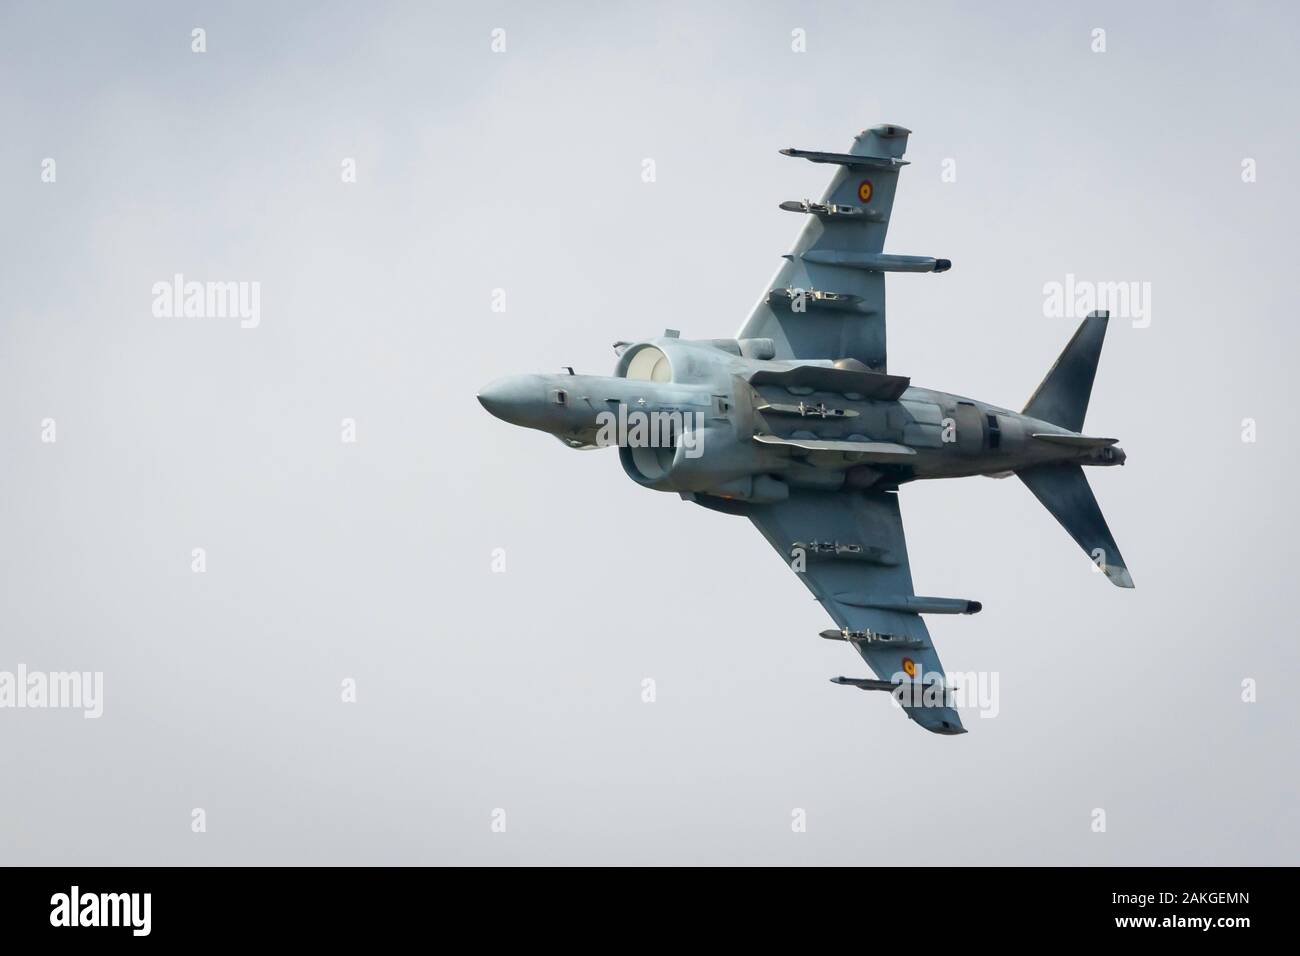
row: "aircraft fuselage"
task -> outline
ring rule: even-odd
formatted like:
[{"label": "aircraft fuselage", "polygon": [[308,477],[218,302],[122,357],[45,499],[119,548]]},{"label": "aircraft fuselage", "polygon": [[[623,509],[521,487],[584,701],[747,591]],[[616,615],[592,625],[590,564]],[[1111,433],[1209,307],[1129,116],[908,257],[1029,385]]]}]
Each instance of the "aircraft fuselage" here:
[{"label": "aircraft fuselage", "polygon": [[[490,384],[478,398],[493,415],[511,423],[548,432],[574,448],[618,446],[625,471],[639,483],[656,490],[757,502],[781,500],[792,486],[833,492],[845,488],[887,487],[914,480],[1005,474],[1036,465],[1061,462],[1095,465],[1123,464],[1125,454],[1109,440],[1087,438],[1062,427],[997,406],[945,392],[906,385],[906,381],[867,370],[847,370],[829,362],[785,362],[747,357],[743,341],[729,346],[664,337],[626,348],[614,376],[547,374],[513,376]],[[791,384],[790,371],[811,369],[821,375],[804,384]],[[889,388],[891,397],[875,397],[852,389]]]}]

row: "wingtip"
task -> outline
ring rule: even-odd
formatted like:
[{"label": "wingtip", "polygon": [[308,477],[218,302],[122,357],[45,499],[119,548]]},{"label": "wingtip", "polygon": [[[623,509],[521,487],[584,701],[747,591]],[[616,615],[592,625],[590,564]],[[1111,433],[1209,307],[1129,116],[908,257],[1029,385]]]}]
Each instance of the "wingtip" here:
[{"label": "wingtip", "polygon": [[924,729],[934,734],[948,736],[964,734],[968,732],[964,726],[956,710],[951,707],[904,707],[907,716]]},{"label": "wingtip", "polygon": [[858,139],[873,132],[884,138],[892,138],[910,135],[913,131],[898,124],[886,123],[882,123],[864,130],[860,133]]},{"label": "wingtip", "polygon": [[1129,589],[1135,589],[1135,584],[1129,572],[1125,567],[1112,565],[1107,567],[1105,570],[1106,577],[1114,584],[1119,587]]}]

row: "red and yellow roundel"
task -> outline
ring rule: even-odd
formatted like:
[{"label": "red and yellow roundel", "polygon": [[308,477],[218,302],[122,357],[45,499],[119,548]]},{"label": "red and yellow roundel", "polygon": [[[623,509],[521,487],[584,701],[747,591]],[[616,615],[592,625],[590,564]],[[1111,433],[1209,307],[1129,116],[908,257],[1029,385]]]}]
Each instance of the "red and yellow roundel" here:
[{"label": "red and yellow roundel", "polygon": [[902,661],[902,668],[909,678],[915,678],[916,670],[915,662],[910,658],[904,657]]},{"label": "red and yellow roundel", "polygon": [[873,188],[872,183],[868,180],[862,180],[858,188],[858,197],[861,202],[866,203],[870,201],[873,193]]}]

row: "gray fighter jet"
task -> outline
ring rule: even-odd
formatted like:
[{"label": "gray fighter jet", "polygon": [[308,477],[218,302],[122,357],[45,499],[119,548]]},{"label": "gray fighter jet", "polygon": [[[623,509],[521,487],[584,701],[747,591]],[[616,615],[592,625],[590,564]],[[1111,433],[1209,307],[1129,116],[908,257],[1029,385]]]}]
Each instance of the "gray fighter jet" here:
[{"label": "gray fighter jet", "polygon": [[1080,466],[1124,464],[1115,440],[1081,433],[1108,318],[1104,312],[1087,316],[1022,412],[911,385],[909,378],[887,372],[884,276],[889,272],[944,272],[952,265],[945,259],[884,254],[883,247],[909,130],[885,124],[859,134],[847,154],[787,149],[781,153],[838,168],[820,201],[786,201],[779,208],[808,216],[798,241],[734,339],[684,340],[672,329],[655,339],[614,345],[619,357],[613,377],[540,373],[500,379],[484,388],[477,398],[490,413],[506,422],[547,432],[574,449],[616,445],[624,471],[635,482],[718,511],[746,516],[810,589],[838,627],[821,634],[853,645],[876,677],[831,679],[838,684],[893,693],[909,717],[935,734],[965,733],[922,614],[976,614],[982,605],[970,600],[915,595],[896,490],[917,479],[1017,475],[1116,586],[1134,585]]}]

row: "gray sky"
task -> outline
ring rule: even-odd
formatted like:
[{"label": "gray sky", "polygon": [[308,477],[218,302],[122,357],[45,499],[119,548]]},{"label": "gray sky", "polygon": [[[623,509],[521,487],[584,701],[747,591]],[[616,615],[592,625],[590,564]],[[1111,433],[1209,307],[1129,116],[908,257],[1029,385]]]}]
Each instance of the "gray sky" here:
[{"label": "gray sky", "polygon": [[[1295,863],[1297,844],[1296,442],[1291,435],[1297,161],[1297,11],[1277,4],[788,4],[56,5],[9,2],[0,11],[0,190],[0,669],[103,671],[105,712],[1,709],[0,861],[16,863],[1049,863],[1094,864]],[[728,336],[738,329],[801,225],[776,203],[821,194],[831,170],[778,156],[778,147],[845,150],[858,130],[885,121],[914,129],[886,251],[952,258],[951,273],[889,278],[890,369],[918,383],[1020,408],[1077,324],[1044,316],[1043,284],[1066,279],[1151,283],[1150,326],[1112,320],[1087,430],[1121,438],[1129,464],[1089,474],[1138,589],[1110,588],[1018,480],[908,485],[901,495],[917,592],[981,599],[983,614],[930,622],[948,668],[999,673],[1000,712],[957,739],[926,735],[877,696],[826,683],[866,669],[849,648],[817,639],[828,619],[748,524],[633,485],[610,452],[577,453],[486,416],[473,396],[491,378],[571,364],[594,374],[613,370],[611,343],[680,328],[686,337]],[[155,317],[153,285],[179,273],[192,280],[260,283],[260,319]],[[207,53],[191,52],[193,28],[206,29]],[[1242,703],[1242,680],[1257,681],[1258,702]]]}]

